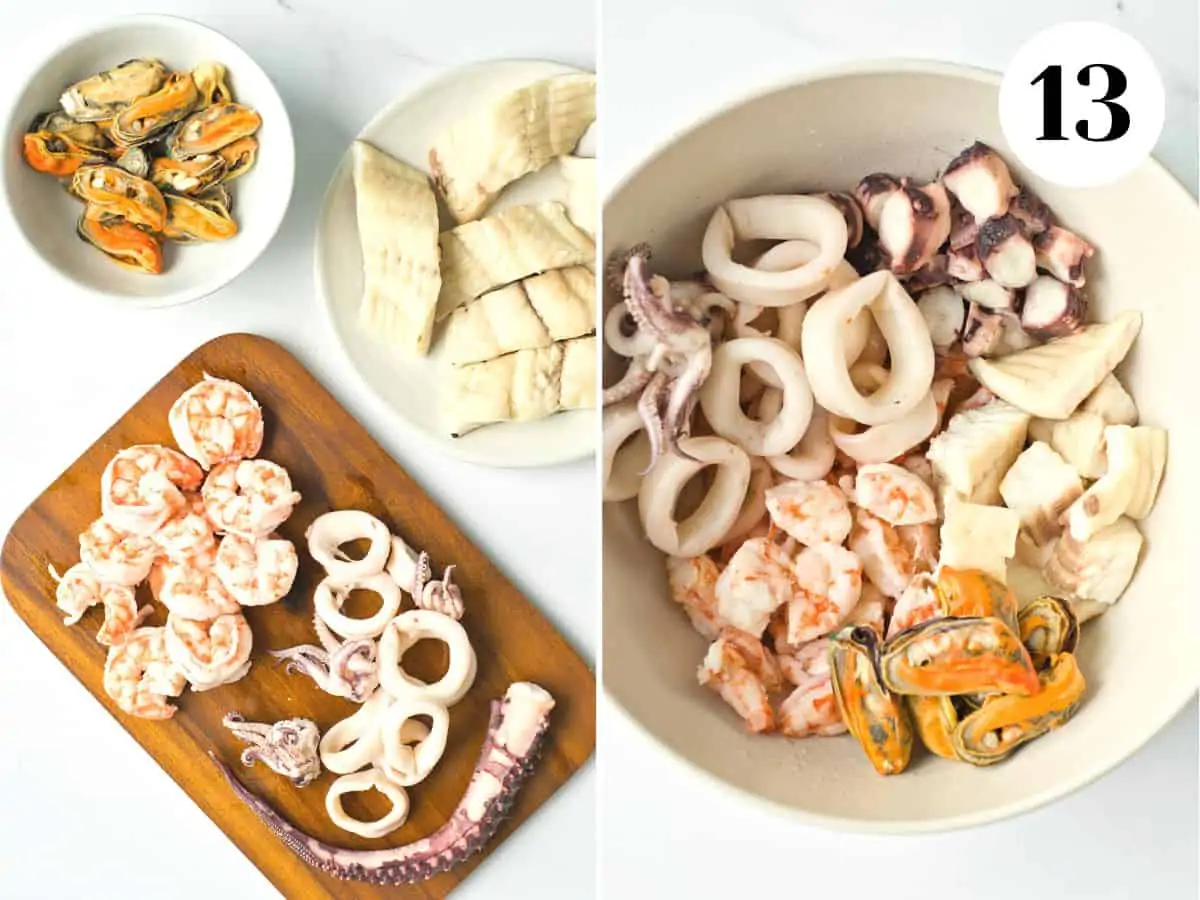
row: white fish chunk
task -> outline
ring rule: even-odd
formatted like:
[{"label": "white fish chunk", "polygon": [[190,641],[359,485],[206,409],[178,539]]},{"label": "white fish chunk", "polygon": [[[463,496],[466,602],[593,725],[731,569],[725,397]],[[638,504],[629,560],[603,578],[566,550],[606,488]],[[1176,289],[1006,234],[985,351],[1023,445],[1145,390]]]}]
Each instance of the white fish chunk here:
[{"label": "white fish chunk", "polygon": [[1036,441],[1020,454],[1000,483],[1000,493],[1006,506],[1018,514],[1021,520],[1021,532],[1035,548],[1042,547],[1060,535],[1062,531],[1060,520],[1063,512],[1083,494],[1083,484],[1078,472],[1049,445],[1041,441]]},{"label": "white fish chunk", "polygon": [[554,270],[487,293],[453,312],[447,321],[443,336],[447,358],[454,366],[482,362],[510,352],[545,347],[557,341],[581,337],[595,329],[595,277],[591,270],[583,265],[560,270]]},{"label": "white fish chunk", "polygon": [[364,289],[359,308],[360,320],[370,331],[399,350],[410,355],[425,355],[429,350],[441,280],[439,269],[438,218],[436,199],[425,174],[361,141],[354,141],[352,153],[358,229],[363,260]]},{"label": "white fish chunk", "polygon": [[598,219],[596,205],[596,159],[564,155],[559,161],[560,171],[568,185],[568,192],[566,203],[569,217],[581,229],[594,236]]},{"label": "white fish chunk", "polygon": [[945,430],[930,442],[927,456],[940,487],[972,503],[991,504],[1000,502],[999,484],[1024,446],[1030,416],[1005,401],[997,399],[977,408],[961,411],[952,416]]},{"label": "white fish chunk", "polygon": [[961,502],[948,505],[940,532],[941,548],[938,568],[947,566],[955,568],[980,570],[1002,582],[1007,581],[1007,563],[1015,554],[1017,538],[1020,526],[1020,517],[1012,510],[1002,507]]},{"label": "white fish chunk", "polygon": [[1043,577],[1053,586],[1070,594],[1074,600],[1092,601],[1111,605],[1119,599],[1129,584],[1135,571],[1143,542],[1143,537],[1132,519],[1122,516],[1084,542],[1074,538],[1069,531],[1057,542],[1054,554],[1043,570]]},{"label": "white fish chunk", "polygon": [[437,141],[429,153],[431,171],[455,221],[461,223],[479,219],[505,186],[546,166],[552,160],[570,153],[595,118],[595,75],[580,73],[543,79],[506,94],[486,108],[454,123]]},{"label": "white fish chunk", "polygon": [[1029,427],[1029,435],[1032,439],[1043,441],[1075,468],[1083,478],[1095,479],[1103,475],[1108,465],[1104,437],[1106,422],[1099,413],[1081,410],[1062,420],[1038,419],[1032,420]]},{"label": "white fish chunk", "polygon": [[440,235],[442,287],[438,300],[436,318],[440,322],[457,308],[494,289],[543,272],[574,266],[594,264],[594,240],[569,221],[564,205],[553,200],[541,203],[510,207],[492,216],[445,231]]},{"label": "white fish chunk", "polygon": [[1138,519],[1145,518],[1153,507],[1165,464],[1167,440],[1165,429],[1143,426],[1134,428],[1126,425],[1106,427],[1104,437],[1107,448],[1108,468],[1104,475],[1089,487],[1067,511],[1068,528],[1072,537],[1080,541],[1086,541],[1124,515]]}]

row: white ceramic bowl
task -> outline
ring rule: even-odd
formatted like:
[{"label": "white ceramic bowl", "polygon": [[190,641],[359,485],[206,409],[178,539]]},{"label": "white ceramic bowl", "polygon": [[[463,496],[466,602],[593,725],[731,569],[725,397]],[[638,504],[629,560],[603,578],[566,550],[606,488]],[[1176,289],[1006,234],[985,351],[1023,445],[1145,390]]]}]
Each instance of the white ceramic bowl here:
[{"label": "white ceramic bowl", "polygon": [[662,556],[643,539],[633,502],[604,509],[604,685],[613,701],[680,760],[744,794],[827,826],[883,831],[936,830],[973,825],[1014,815],[1062,796],[1107,772],[1139,748],[1191,699],[1200,679],[1200,656],[1195,649],[1198,616],[1190,561],[1195,555],[1193,507],[1200,494],[1200,429],[1185,398],[1195,375],[1200,217],[1194,200],[1153,161],[1119,183],[1086,191],[1056,188],[1028,175],[1008,152],[997,118],[998,75],[932,63],[890,62],[849,67],[800,79],[723,109],[667,142],[611,191],[604,209],[604,255],[648,240],[656,270],[677,278],[700,269],[700,237],[715,205],[731,197],[852,187],[862,175],[879,170],[929,179],[960,149],[977,138],[994,146],[1067,225],[1098,246],[1087,286],[1100,319],[1129,306],[1144,312],[1144,329],[1119,373],[1140,407],[1143,422],[1169,427],[1170,458],[1155,511],[1142,525],[1147,544],[1137,575],[1118,605],[1083,629],[1079,660],[1089,684],[1083,706],[1065,727],[1024,747],[1003,764],[981,769],[917,753],[908,772],[893,778],[876,775],[851,737],[793,739],[748,736],[738,718],[694,675],[706,645],[667,596]]},{"label": "white ceramic bowl", "polygon": [[[39,258],[55,272],[79,288],[130,305],[149,307],[173,306],[207,296],[233,280],[260,256],[275,235],[289,205],[294,177],[294,141],[286,108],[266,73],[238,45],[212,29],[184,19],[153,15],[121,17],[90,28],[53,50],[20,90],[5,127],[6,145],[0,161],[5,198],[19,231]],[[57,107],[60,95],[71,83],[132,58],[148,56],[159,58],[171,70],[187,70],[204,59],[225,64],[236,99],[256,109],[262,116],[259,153],[255,168],[229,185],[240,233],[228,241],[180,246],[164,242],[164,272],[159,275],[142,274],[119,266],[76,236],[76,224],[82,206],[66,193],[56,178],[32,170],[22,159],[21,137],[37,114]]]}]

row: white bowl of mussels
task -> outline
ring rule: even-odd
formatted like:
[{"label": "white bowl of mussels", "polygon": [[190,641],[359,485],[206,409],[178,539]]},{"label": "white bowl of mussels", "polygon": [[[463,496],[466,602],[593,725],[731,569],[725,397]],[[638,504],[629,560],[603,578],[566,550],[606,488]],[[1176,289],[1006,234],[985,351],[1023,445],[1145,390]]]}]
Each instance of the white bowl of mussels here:
[{"label": "white bowl of mussels", "polygon": [[232,281],[258,258],[275,236],[289,205],[294,177],[294,141],[285,106],[266,73],[234,42],[203,25],[167,16],[142,15],[119,18],[88,29],[51,52],[20,91],[7,121],[8,146],[0,161],[5,197],[17,228],[41,261],[77,288],[129,305],[152,308],[178,305],[207,296]]}]

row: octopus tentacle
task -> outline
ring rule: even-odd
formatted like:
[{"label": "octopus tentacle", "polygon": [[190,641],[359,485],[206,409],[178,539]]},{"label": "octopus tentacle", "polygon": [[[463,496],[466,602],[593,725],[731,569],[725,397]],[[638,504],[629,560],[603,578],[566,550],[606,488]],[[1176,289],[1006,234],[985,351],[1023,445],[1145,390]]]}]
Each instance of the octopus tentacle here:
[{"label": "octopus tentacle", "polygon": [[634,357],[619,382],[604,390],[602,401],[605,407],[622,401],[642,391],[650,381],[654,374],[649,368],[645,357]]},{"label": "octopus tentacle", "polygon": [[637,409],[646,430],[650,443],[650,457],[643,475],[652,468],[664,451],[664,445],[667,439],[663,414],[664,403],[668,399],[671,383],[670,376],[663,372],[655,372],[637,403]]},{"label": "octopus tentacle", "polygon": [[287,660],[286,672],[307,675],[324,692],[360,703],[365,701],[378,685],[378,663],[376,642],[369,638],[357,638],[339,642],[321,620],[314,620],[314,627],[325,649],[312,645],[303,645],[283,650],[269,651],[274,658]]},{"label": "octopus tentacle", "polygon": [[453,564],[446,567],[441,581],[430,581],[424,588],[419,598],[414,598],[417,606],[421,608],[441,613],[457,620],[461,619],[465,611],[461,589],[452,580],[453,570],[457,567]]},{"label": "octopus tentacle", "polygon": [[623,253],[613,253],[607,262],[605,268],[605,275],[608,282],[615,290],[620,292],[623,288],[625,273],[629,260],[634,256],[640,256],[647,260],[651,259],[651,249],[649,243],[639,242]]},{"label": "octopus tentacle", "polygon": [[624,292],[626,307],[639,328],[670,348],[674,346],[679,336],[702,328],[707,336],[707,328],[699,324],[689,311],[674,309],[670,299],[670,283],[660,277],[652,277],[646,265],[647,257],[643,255],[632,255],[627,263],[624,281]]},{"label": "octopus tentacle", "polygon": [[491,839],[511,806],[519,790],[535,767],[555,701],[547,691],[532,683],[520,682],[510,685],[503,699],[492,701],[489,727],[472,777],[461,800],[445,825],[430,836],[397,848],[365,851],[333,846],[301,831],[281,817],[267,802],[243,785],[223,762],[209,753],[235,793],[289,849],[307,864],[340,879],[387,885],[418,883],[454,867],[480,850]]}]

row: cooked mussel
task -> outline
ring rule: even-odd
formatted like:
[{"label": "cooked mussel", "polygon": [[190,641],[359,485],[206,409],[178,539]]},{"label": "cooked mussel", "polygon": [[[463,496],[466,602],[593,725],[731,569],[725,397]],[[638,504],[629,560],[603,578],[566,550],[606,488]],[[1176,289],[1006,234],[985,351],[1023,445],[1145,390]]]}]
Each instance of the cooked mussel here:
[{"label": "cooked mussel", "polygon": [[255,163],[259,145],[256,137],[248,136],[232,143],[220,149],[217,154],[225,161],[226,165],[223,181],[228,182],[244,174],[252,168]]},{"label": "cooked mussel", "polygon": [[1079,625],[1076,616],[1068,602],[1055,596],[1046,595],[1037,598],[1025,606],[1018,615],[1019,635],[1036,666],[1040,668],[1049,661],[1050,656],[1062,653],[1075,653],[1079,638]]},{"label": "cooked mussel", "polygon": [[892,637],[884,647],[880,664],[883,683],[894,693],[908,695],[950,695],[988,693],[1009,693],[1027,695],[1037,690],[1037,674],[1029,655],[1017,634],[997,617],[943,617],[923,622]]},{"label": "cooked mussel", "polygon": [[876,771],[883,775],[899,774],[910,762],[913,740],[913,730],[903,698],[890,694],[879,675],[879,636],[873,628],[865,626],[848,626],[830,637],[829,652],[831,678],[835,698],[847,728],[860,744]]},{"label": "cooked mussel", "polygon": [[63,136],[80,145],[99,151],[107,150],[112,144],[98,122],[76,122],[60,110],[52,110],[40,114],[33,119],[28,130],[29,133],[50,132]]},{"label": "cooked mussel", "polygon": [[129,173],[143,179],[149,176],[151,169],[151,162],[149,156],[142,147],[132,147],[125,150],[115,161],[115,165]]},{"label": "cooked mussel", "polygon": [[85,201],[101,208],[108,214],[121,217],[136,225],[144,226],[152,231],[162,231],[167,219],[167,209],[162,193],[150,182],[113,165],[81,166],[74,174],[71,184],[71,192]]},{"label": "cooked mussel", "polygon": [[222,157],[215,155],[202,155],[189,160],[177,160],[169,158],[158,158],[153,161],[150,170],[150,180],[161,189],[184,195],[195,195],[201,193],[222,179],[226,172],[226,162]]},{"label": "cooked mussel", "polygon": [[219,183],[198,194],[194,195],[197,200],[208,205],[216,204],[232,215],[233,208],[233,196],[224,183]]},{"label": "cooked mussel", "polygon": [[177,159],[187,159],[204,154],[213,154],[241,139],[253,135],[261,125],[261,117],[254,109],[235,103],[226,103],[207,107],[192,114],[178,125],[167,140],[168,154]]},{"label": "cooked mussel", "polygon": [[200,106],[206,106],[230,102],[234,99],[227,82],[227,70],[223,64],[213,61],[205,61],[196,65],[191,73],[200,95]]},{"label": "cooked mussel", "polygon": [[199,94],[190,73],[172,73],[158,90],[133,102],[113,118],[112,135],[115,142],[124,147],[140,145],[161,136],[168,128],[186,118],[195,107],[199,99]]},{"label": "cooked mussel", "polygon": [[944,758],[957,759],[951,740],[952,734],[959,721],[959,715],[952,698],[947,696],[911,696],[907,698],[915,729],[923,744],[933,753]]},{"label": "cooked mussel", "polygon": [[988,574],[978,570],[964,570],[946,566],[941,569],[937,578],[935,589],[940,611],[943,616],[960,617],[997,617],[1006,623],[1015,633],[1018,629],[1017,620],[1018,602],[1015,594],[1003,583]]},{"label": "cooked mussel", "polygon": [[227,207],[218,202],[204,201],[197,198],[168,194],[166,198],[168,212],[166,224],[162,231],[164,238],[183,243],[197,241],[208,242],[226,240],[236,235],[238,228]]},{"label": "cooked mussel", "polygon": [[162,63],[154,59],[132,59],[106,71],[98,73],[71,86],[61,95],[60,103],[65,114],[76,121],[95,122],[109,119],[134,102],[159,90],[166,76],[166,70]]},{"label": "cooked mussel", "polygon": [[990,765],[1005,759],[1019,746],[1063,725],[1074,714],[1086,689],[1086,682],[1072,653],[1062,653],[1050,657],[1049,667],[1039,674],[1040,689],[1031,696],[997,696],[988,699],[981,708],[964,718],[954,730],[952,741],[955,752],[960,759],[978,766]]},{"label": "cooked mussel", "polygon": [[95,148],[82,145],[64,135],[43,131],[23,135],[23,156],[33,170],[58,177],[70,177],[82,166],[100,164],[107,160],[104,152]]},{"label": "cooked mussel", "polygon": [[104,208],[89,203],[78,221],[77,230],[80,237],[125,267],[152,274],[159,274],[162,270],[162,257],[161,246],[154,236],[119,217],[105,212]]}]

